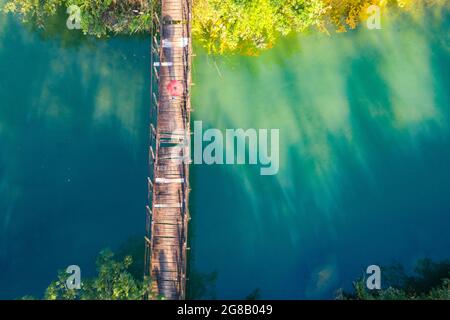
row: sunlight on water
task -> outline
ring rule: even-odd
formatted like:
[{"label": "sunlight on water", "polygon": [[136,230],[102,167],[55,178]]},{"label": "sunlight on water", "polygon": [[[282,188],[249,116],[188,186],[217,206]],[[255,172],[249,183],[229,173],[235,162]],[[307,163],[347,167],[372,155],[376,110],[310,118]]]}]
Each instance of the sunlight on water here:
[{"label": "sunlight on water", "polygon": [[[280,128],[280,172],[274,176],[261,176],[258,167],[245,165],[223,166],[192,165],[191,236],[192,268],[205,272],[218,271],[217,294],[219,298],[243,298],[257,287],[261,288],[263,298],[331,298],[336,288],[349,286],[369,264],[398,261],[408,266],[418,257],[447,258],[450,245],[450,199],[449,94],[450,80],[448,14],[398,18],[384,22],[381,31],[360,30],[330,37],[315,34],[289,37],[259,57],[212,57],[199,50],[194,61],[193,120],[202,120],[205,128]],[[132,235],[144,234],[148,139],[149,77],[148,39],[130,38],[99,40],[62,31],[59,21],[43,33],[0,14],[0,271],[0,297],[15,298],[25,294],[40,294],[59,269],[75,262],[85,270],[92,269],[94,256],[104,247],[117,245]]]},{"label": "sunlight on water", "polygon": [[[448,147],[449,128],[448,123],[448,42],[442,43],[442,34],[448,30],[447,20],[429,16],[414,20],[402,17],[385,23],[380,31],[360,30],[330,37],[323,35],[299,36],[284,40],[274,49],[256,58],[234,57],[208,58],[199,48],[194,71],[194,118],[222,130],[226,128],[280,128],[280,173],[274,177],[261,177],[251,166],[210,168],[194,166],[194,256],[197,265],[207,270],[219,270],[218,290],[223,296],[236,298],[236,291],[243,296],[259,285],[268,297],[330,297],[339,286],[348,286],[370,260],[369,251],[357,257],[349,255],[354,250],[362,250],[364,245],[378,248],[373,260],[387,262],[412,259],[399,248],[409,244],[409,251],[421,254],[442,254],[441,245],[434,246],[403,229],[398,220],[406,214],[416,215],[423,219],[428,214],[438,220],[440,211],[430,207],[429,212],[411,198],[410,204],[403,204],[404,198],[421,191],[422,182],[445,189],[429,195],[427,203],[448,190],[448,184],[434,180],[424,181],[421,172],[414,190],[396,189],[394,193],[389,193],[392,184],[405,183],[412,178],[403,175],[400,163],[405,160],[403,167],[413,171],[428,171],[426,162],[430,157],[447,158],[449,152],[437,149],[430,151],[430,145],[444,143]],[[375,228],[364,224],[373,219],[376,225],[391,223],[393,231],[383,240],[375,240]],[[202,195],[211,196],[211,189],[224,193],[203,204]],[[413,240],[395,242],[406,232]],[[392,215],[401,205],[404,211]],[[448,238],[442,240],[442,245],[450,243]],[[288,280],[295,272],[294,281]]]}]

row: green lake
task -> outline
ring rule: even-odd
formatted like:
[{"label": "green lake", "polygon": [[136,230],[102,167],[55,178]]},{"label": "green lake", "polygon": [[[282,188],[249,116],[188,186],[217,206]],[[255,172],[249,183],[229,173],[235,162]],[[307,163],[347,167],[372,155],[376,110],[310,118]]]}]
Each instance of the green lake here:
[{"label": "green lake", "polygon": [[[278,175],[261,177],[259,167],[251,165],[191,165],[191,272],[207,274],[217,272],[210,297],[241,299],[259,287],[262,298],[331,298],[339,287],[347,288],[372,264],[402,263],[409,269],[417,258],[449,259],[450,237],[450,104],[449,17],[446,13],[439,17],[428,16],[415,20],[407,17],[383,22],[383,30],[360,30],[331,36],[313,34],[289,37],[258,57],[210,57],[197,47],[193,70],[193,120],[202,120],[204,128],[280,129],[280,161]],[[105,246],[117,250],[130,239],[144,237],[145,219],[149,109],[149,40],[144,37],[119,37],[101,41],[55,26],[44,32],[22,25],[11,17],[0,15],[0,298],[16,298],[28,294],[41,295],[58,270],[77,263],[85,276],[93,275],[95,256]]]}]

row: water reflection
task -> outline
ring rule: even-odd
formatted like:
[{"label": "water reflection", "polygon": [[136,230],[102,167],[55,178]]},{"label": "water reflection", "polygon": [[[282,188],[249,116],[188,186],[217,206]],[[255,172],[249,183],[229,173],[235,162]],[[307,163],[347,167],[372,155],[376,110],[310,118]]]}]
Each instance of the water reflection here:
[{"label": "water reflection", "polygon": [[136,38],[117,38],[102,41],[67,32],[38,31],[28,26],[23,27],[16,20],[0,15],[0,266],[0,298],[16,298],[26,294],[42,295],[42,291],[55,276],[57,270],[72,264],[79,264],[87,276],[94,270],[95,257],[104,246],[114,248],[133,234],[143,235],[145,218],[147,162],[148,89],[148,40]]},{"label": "water reflection", "polygon": [[446,90],[450,84],[447,41],[448,19],[430,16],[412,19],[402,17],[385,23],[381,31],[361,30],[330,38],[322,35],[293,36],[258,58],[229,57],[212,59],[201,52],[195,60],[194,117],[208,126],[220,128],[280,128],[280,173],[275,177],[262,177],[250,166],[194,167],[193,197],[195,238],[193,249],[197,265],[205,270],[218,270],[218,296],[231,298],[260,286],[265,298],[306,298],[329,297],[340,286],[348,286],[369,263],[398,260],[408,263],[417,256],[426,255],[436,256],[448,254],[445,249],[450,243],[450,237],[436,238],[436,230],[447,233],[450,207],[446,194],[450,187],[450,176],[444,163],[450,159],[448,144],[449,98]]}]

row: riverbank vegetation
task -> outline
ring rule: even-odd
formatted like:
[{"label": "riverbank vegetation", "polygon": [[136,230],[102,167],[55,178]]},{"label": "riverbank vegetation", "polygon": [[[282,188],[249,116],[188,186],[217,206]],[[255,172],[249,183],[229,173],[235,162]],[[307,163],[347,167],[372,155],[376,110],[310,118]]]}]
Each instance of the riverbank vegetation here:
[{"label": "riverbank vegetation", "polygon": [[116,259],[110,250],[104,250],[99,255],[96,262],[97,268],[97,276],[93,278],[82,280],[81,285],[81,289],[67,289],[66,282],[70,274],[63,271],[58,272],[58,276],[56,280],[52,281],[45,292],[44,299],[49,300],[140,300],[147,295],[151,295],[149,279],[144,279],[144,281],[138,280],[129,270],[133,262],[132,256],[126,256],[122,259]]},{"label": "riverbank vegetation", "polygon": [[397,264],[382,269],[382,282],[383,288],[380,290],[368,290],[366,287],[365,279],[360,279],[353,283],[354,291],[349,293],[341,290],[337,295],[337,299],[344,300],[450,300],[450,261],[435,262],[429,259],[422,259],[417,262],[412,274],[408,274],[401,265]]},{"label": "riverbank vegetation", "polygon": [[[110,34],[131,34],[149,31],[151,15],[151,1],[143,0],[7,0],[5,5],[2,10],[7,13],[14,13],[20,16],[23,21],[33,23],[40,27],[45,28],[47,20],[51,17],[57,14],[66,14],[67,8],[74,5],[80,8],[80,26],[83,33],[100,37]],[[74,14],[73,19],[78,19]],[[60,27],[65,28],[66,24]]]},{"label": "riverbank vegetation", "polygon": [[[58,271],[56,279],[52,281],[46,289],[42,297],[38,297],[29,295],[22,297],[23,300],[34,300],[38,299],[51,300],[140,300],[150,298],[164,301],[164,297],[155,295],[151,290],[151,279],[147,277],[143,279],[144,263],[143,255],[144,243],[140,238],[134,237],[127,240],[115,254],[111,250],[107,249],[100,252],[96,261],[97,275],[89,278],[84,276],[81,272],[81,285],[80,289],[69,289],[67,285],[67,281],[71,275],[63,270]],[[191,268],[189,273],[188,292],[188,299],[200,300],[205,299],[216,299],[216,288],[217,272],[208,273],[200,272]],[[259,299],[260,293],[258,288],[247,296],[245,300],[252,300]]]},{"label": "riverbank vegetation", "polygon": [[196,38],[207,50],[211,54],[231,54],[236,53],[248,55],[255,55],[264,50],[272,47],[279,38],[294,33],[312,31],[316,30],[330,35],[335,32],[344,32],[354,29],[373,15],[375,11],[368,9],[373,5],[378,6],[380,17],[389,11],[396,12],[408,12],[412,14],[422,13],[428,7],[441,8],[449,3],[444,0],[197,0],[194,9],[194,18],[193,33]]},{"label": "riverbank vegetation", "polygon": [[[294,33],[316,30],[330,34],[335,31],[342,32],[355,28],[369,17],[368,8],[372,5],[377,5],[382,13],[392,10],[403,10],[417,13],[430,6],[439,7],[450,4],[445,0],[195,0],[193,11],[193,37],[211,54],[236,54],[255,55],[263,50],[273,47],[278,38]],[[48,18],[73,5],[80,7],[80,27],[84,33],[101,37],[111,34],[129,34],[149,32],[152,8],[159,1],[155,0],[8,0],[2,11],[16,13],[25,21],[44,27]]]},{"label": "riverbank vegetation", "polygon": [[[133,256],[120,254],[115,255],[109,250],[103,250],[97,258],[97,276],[86,280],[82,277],[81,289],[68,289],[65,283],[70,275],[63,271],[58,272],[57,279],[51,282],[42,298],[49,300],[140,300],[146,297],[165,299],[161,297],[154,297],[150,289],[150,279],[140,280],[141,276],[134,273],[143,271],[140,264],[137,270],[132,270]],[[359,279],[353,283],[353,292],[347,292],[342,289],[338,291],[336,299],[341,300],[450,300],[450,260],[436,262],[429,259],[422,259],[417,261],[412,273],[407,273],[401,264],[395,264],[382,268],[382,290],[368,290],[364,278]],[[215,291],[216,273],[205,274],[194,271],[190,274],[191,282],[189,299],[216,299]],[[257,300],[261,298],[260,289],[256,289],[244,299],[249,300]],[[31,296],[27,296],[22,299],[37,299]]]}]

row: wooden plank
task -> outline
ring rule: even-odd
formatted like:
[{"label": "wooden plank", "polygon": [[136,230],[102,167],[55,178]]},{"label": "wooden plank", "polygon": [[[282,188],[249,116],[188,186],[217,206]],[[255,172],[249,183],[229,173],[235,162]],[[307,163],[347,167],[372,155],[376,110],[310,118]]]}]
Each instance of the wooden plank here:
[{"label": "wooden plank", "polygon": [[[174,0],[162,0],[159,15],[155,15],[155,22],[165,23],[159,26],[159,37],[154,37],[152,43],[152,50],[160,57],[153,63],[152,68],[158,81],[158,95],[153,95],[154,105],[157,106],[156,127],[151,126],[151,134],[156,137],[156,150],[150,147],[150,156],[153,167],[152,181],[148,181],[152,205],[147,207],[147,215],[151,220],[151,238],[146,236],[146,242],[150,243],[151,253],[147,256],[150,260],[148,270],[154,277],[152,281],[152,287],[155,295],[162,294],[167,299],[183,299],[185,290],[185,276],[186,263],[187,213],[187,207],[189,191],[188,182],[189,173],[185,155],[190,155],[189,147],[182,145],[190,135],[189,126],[191,68],[190,64],[191,44],[190,23],[191,15],[190,1]],[[180,83],[180,93],[176,95],[169,90],[174,80]],[[160,17],[171,16],[171,22]],[[164,28],[170,29],[170,33],[165,32]]]}]

